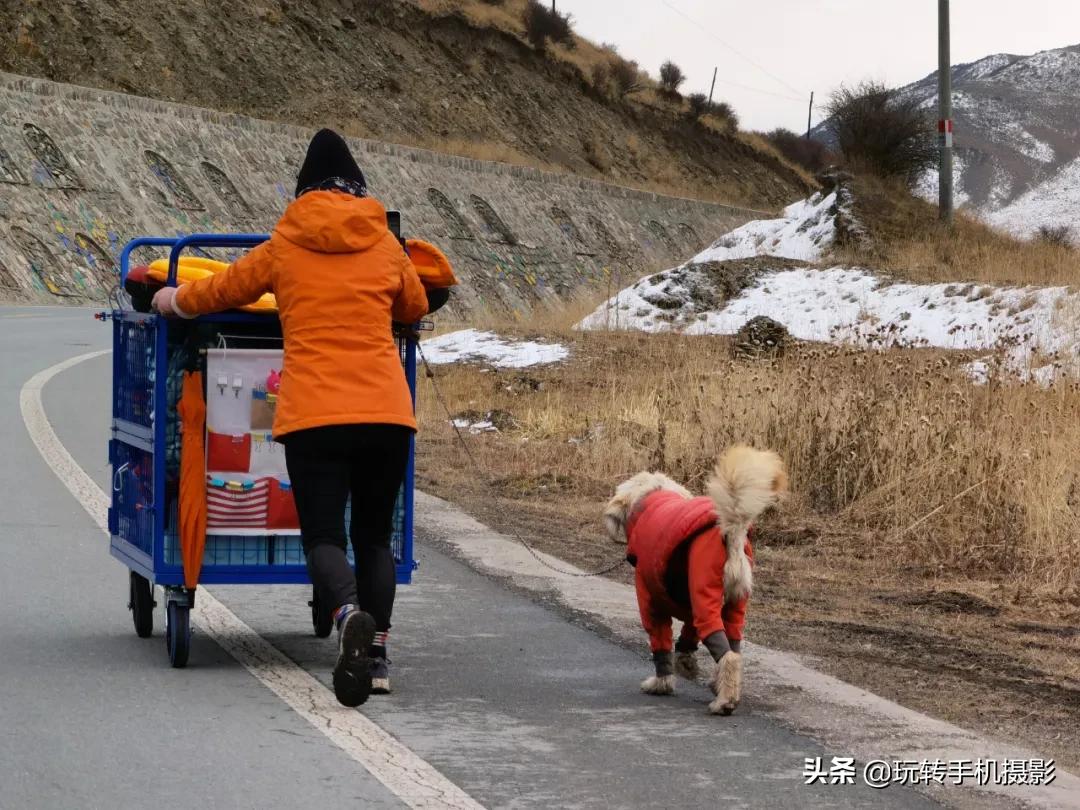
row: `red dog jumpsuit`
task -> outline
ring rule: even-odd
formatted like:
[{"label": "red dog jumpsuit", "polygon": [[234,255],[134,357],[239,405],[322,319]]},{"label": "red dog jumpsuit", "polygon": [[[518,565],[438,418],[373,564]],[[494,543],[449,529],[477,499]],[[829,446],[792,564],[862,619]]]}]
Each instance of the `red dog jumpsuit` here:
[{"label": "red dog jumpsuit", "polygon": [[[657,491],[643,498],[627,521],[627,558],[636,569],[636,589],[642,624],[649,636],[652,653],[671,653],[673,645],[672,618],[684,621],[678,646],[681,651],[691,651],[713,634],[722,631],[731,643],[742,640],[747,598],[725,605],[723,572],[727,556],[724,540],[718,527],[715,503],[707,496],[689,499],[671,491]],[[752,549],[748,538],[744,551],[752,563]]]}]

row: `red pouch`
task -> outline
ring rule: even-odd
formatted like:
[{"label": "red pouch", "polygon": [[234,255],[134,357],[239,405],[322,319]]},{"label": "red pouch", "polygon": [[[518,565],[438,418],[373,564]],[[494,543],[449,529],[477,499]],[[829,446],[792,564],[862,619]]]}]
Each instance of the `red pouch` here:
[{"label": "red pouch", "polygon": [[207,445],[208,449],[207,470],[214,472],[248,472],[250,468],[252,439],[249,433],[235,435],[221,434],[208,431]]},{"label": "red pouch", "polygon": [[270,478],[269,483],[269,502],[267,518],[267,529],[299,529],[299,521],[293,491],[289,484],[284,484],[275,478]]}]

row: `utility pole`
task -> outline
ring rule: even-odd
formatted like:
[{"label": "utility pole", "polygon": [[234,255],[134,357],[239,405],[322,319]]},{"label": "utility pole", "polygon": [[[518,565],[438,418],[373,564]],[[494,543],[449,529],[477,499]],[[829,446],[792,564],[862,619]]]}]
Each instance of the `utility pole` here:
[{"label": "utility pole", "polygon": [[939,170],[939,205],[941,221],[948,225],[952,225],[953,217],[953,132],[951,86],[950,27],[950,0],[939,0],[939,121],[938,125],[940,157]]},{"label": "utility pole", "polygon": [[709,95],[709,103],[710,109],[713,100],[713,96],[716,82],[717,79],[718,67],[714,67],[714,75],[713,77]]},{"label": "utility pole", "polygon": [[811,91],[810,97],[807,128],[806,139],[810,141],[811,135],[811,130],[812,116],[814,97],[814,91]]}]

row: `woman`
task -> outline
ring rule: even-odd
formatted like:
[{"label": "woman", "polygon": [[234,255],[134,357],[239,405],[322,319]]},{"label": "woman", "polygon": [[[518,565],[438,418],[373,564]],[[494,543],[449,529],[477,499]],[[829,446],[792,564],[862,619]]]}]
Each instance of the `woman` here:
[{"label": "woman", "polygon": [[[395,563],[390,546],[395,501],[404,477],[416,426],[409,389],[392,332],[392,322],[413,323],[428,313],[429,302],[419,276],[394,235],[388,230],[384,206],[367,195],[365,179],[343,139],[328,129],[314,136],[298,178],[296,194],[268,240],[215,276],[177,288],[164,288],[155,295],[153,307],[163,314],[189,317],[251,304],[267,291],[276,294],[283,331],[285,359],[274,426],[274,438],[285,445],[286,463],[295,496],[309,575],[324,604],[333,605],[340,654],[332,676],[336,697],[345,706],[361,705],[372,691],[389,693],[386,644],[395,594]],[[348,496],[352,497],[351,539],[356,561],[356,572],[347,564],[344,514]]]}]

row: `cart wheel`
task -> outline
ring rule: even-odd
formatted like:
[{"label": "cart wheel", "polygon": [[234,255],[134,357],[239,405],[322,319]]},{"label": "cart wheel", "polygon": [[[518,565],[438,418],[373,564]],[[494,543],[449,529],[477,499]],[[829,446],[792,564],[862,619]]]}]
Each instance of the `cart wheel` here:
[{"label": "cart wheel", "polygon": [[132,571],[129,576],[129,609],[131,610],[136,633],[141,638],[151,637],[153,630],[153,612],[155,605],[153,598],[153,589],[149,581],[142,576]]},{"label": "cart wheel", "polygon": [[182,668],[186,666],[189,656],[191,635],[189,606],[180,604],[176,602],[169,602],[167,608],[165,636],[171,665],[175,668]]},{"label": "cart wheel", "polygon": [[315,636],[319,638],[325,638],[329,636],[333,629],[333,616],[331,612],[323,608],[317,593],[313,588],[312,599],[308,602],[311,608],[312,620]]}]

